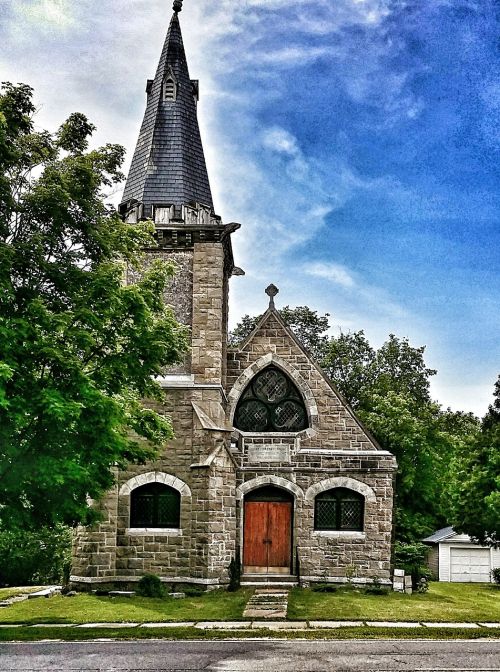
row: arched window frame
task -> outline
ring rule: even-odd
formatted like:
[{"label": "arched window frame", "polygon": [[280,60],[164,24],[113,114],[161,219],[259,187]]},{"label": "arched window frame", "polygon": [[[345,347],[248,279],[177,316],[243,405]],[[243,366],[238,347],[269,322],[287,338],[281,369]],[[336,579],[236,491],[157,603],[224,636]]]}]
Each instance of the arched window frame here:
[{"label": "arched window frame", "polygon": [[[179,491],[165,484],[157,482],[151,482],[133,489],[130,495],[130,528],[163,529],[180,529],[181,495]],[[148,499],[150,510],[147,515],[141,515],[139,508],[141,505],[144,509],[146,499]],[[162,512],[161,507],[166,505],[161,500],[169,500],[167,505],[170,509]],[[141,499],[144,501],[140,504]]]},{"label": "arched window frame", "polygon": [[[339,487],[319,492],[315,497],[314,510],[314,530],[320,532],[364,532],[365,497],[362,494],[348,488]],[[355,522],[348,519],[355,515]],[[351,503],[350,508],[346,506],[347,501]],[[356,502],[355,508],[351,505]]]},{"label": "arched window frame", "polygon": [[[305,430],[309,427],[308,412],[301,393],[297,386],[290,376],[280,368],[271,364],[260,371],[251,378],[242,392],[236,405],[233,422],[236,429],[243,432],[258,433],[296,433]],[[259,382],[271,372],[275,372],[286,384],[286,388],[282,395],[275,400],[258,389]],[[250,426],[246,426],[239,415],[243,407],[252,404],[261,410],[260,418],[262,425],[257,424]],[[290,407],[296,406],[296,411],[302,415],[297,424],[288,427],[284,424],[278,424],[279,414],[286,403]]]}]

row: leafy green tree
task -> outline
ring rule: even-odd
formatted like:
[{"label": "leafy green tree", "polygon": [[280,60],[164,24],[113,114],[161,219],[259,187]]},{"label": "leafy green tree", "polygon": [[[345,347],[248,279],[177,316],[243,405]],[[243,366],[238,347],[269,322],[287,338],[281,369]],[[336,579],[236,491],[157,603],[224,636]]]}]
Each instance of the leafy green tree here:
[{"label": "leafy green tree", "polygon": [[70,568],[71,554],[71,542],[72,536],[70,528],[61,525],[57,525],[51,528],[41,528],[33,531],[29,530],[0,530],[0,556],[2,560],[0,564],[0,586],[17,586],[55,584],[64,583],[64,574]]},{"label": "leafy green tree", "polygon": [[88,139],[94,128],[82,114],[72,114],[55,135],[34,131],[32,92],[29,86],[4,84],[0,100],[0,403],[0,519],[2,529],[92,522],[94,513],[87,503],[88,497],[96,499],[112,486],[116,469],[152,457],[154,450],[173,434],[169,420],[143,405],[141,398],[160,398],[162,392],[153,377],[165,366],[178,360],[186,348],[186,334],[162,300],[162,292],[174,268],[158,262],[145,272],[137,284],[126,286],[123,281],[125,263],[140,269],[140,248],[153,245],[151,224],[126,225],[104,201],[103,190],[123,179],[119,169],[125,150],[113,144],[88,152]]},{"label": "leafy green tree", "polygon": [[361,404],[363,399],[369,398],[373,391],[375,376],[375,365],[377,354],[366,338],[363,331],[342,333],[339,336],[331,338],[326,349],[322,364],[326,373],[352,407],[356,410]]},{"label": "leafy green tree", "polygon": [[464,445],[454,461],[454,475],[453,486],[450,491],[453,525],[456,531],[466,533],[482,544],[500,546],[500,375],[495,384],[494,401],[482,421],[480,431],[474,440]]},{"label": "leafy green tree", "polygon": [[373,396],[370,410],[358,409],[359,417],[373,434],[383,449],[387,450],[395,455],[398,463],[395,492],[396,492],[395,508],[396,534],[399,541],[414,542],[429,534],[435,529],[446,524],[446,508],[442,506],[442,494],[449,479],[449,464],[456,450],[457,440],[455,434],[443,430],[439,405],[432,403],[424,404],[416,410],[414,400],[408,395],[390,391],[386,394]]},{"label": "leafy green tree", "polygon": [[427,367],[424,360],[425,347],[412,347],[407,338],[399,338],[390,333],[388,340],[376,351],[372,348],[364,335],[364,331],[344,333],[330,339],[322,364],[326,372],[353,408],[370,408],[373,395],[384,395],[391,391],[406,396],[417,405],[430,401],[429,386],[429,378],[437,372]]}]

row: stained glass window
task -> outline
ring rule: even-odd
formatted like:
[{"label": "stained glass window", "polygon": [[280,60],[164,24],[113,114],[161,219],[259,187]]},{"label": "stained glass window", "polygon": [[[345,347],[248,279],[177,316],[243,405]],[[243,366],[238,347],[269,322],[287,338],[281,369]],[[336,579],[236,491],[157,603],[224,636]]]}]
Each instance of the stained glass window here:
[{"label": "stained glass window", "polygon": [[176,490],[160,483],[150,483],[133,490],[131,494],[131,506],[130,527],[136,527],[163,528],[178,528],[180,525],[180,493]]},{"label": "stained glass window", "polygon": [[301,395],[297,388],[287,375],[275,367],[266,368],[254,377],[242,394],[236,410],[234,423],[236,428],[249,432],[295,432],[307,428],[307,413]]},{"label": "stained glass window", "polygon": [[363,531],[364,497],[355,491],[343,488],[337,488],[320,493],[316,498],[315,503],[315,519],[314,526],[316,530],[359,531]]}]

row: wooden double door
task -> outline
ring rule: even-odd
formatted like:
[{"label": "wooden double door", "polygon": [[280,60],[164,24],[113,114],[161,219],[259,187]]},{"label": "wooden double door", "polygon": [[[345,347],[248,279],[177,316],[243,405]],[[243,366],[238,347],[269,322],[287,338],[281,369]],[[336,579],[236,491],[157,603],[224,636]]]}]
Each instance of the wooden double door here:
[{"label": "wooden double door", "polygon": [[291,565],[292,529],[293,501],[245,501],[244,512],[244,531],[243,558],[244,572],[249,573],[289,573]]}]

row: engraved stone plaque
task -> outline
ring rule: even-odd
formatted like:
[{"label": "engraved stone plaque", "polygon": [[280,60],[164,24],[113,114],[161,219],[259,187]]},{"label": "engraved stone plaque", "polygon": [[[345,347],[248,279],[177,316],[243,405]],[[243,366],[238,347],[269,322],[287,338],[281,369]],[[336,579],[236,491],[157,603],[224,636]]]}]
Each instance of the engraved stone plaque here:
[{"label": "engraved stone plaque", "polygon": [[286,445],[263,445],[256,444],[248,446],[248,462],[290,462],[290,448]]}]

